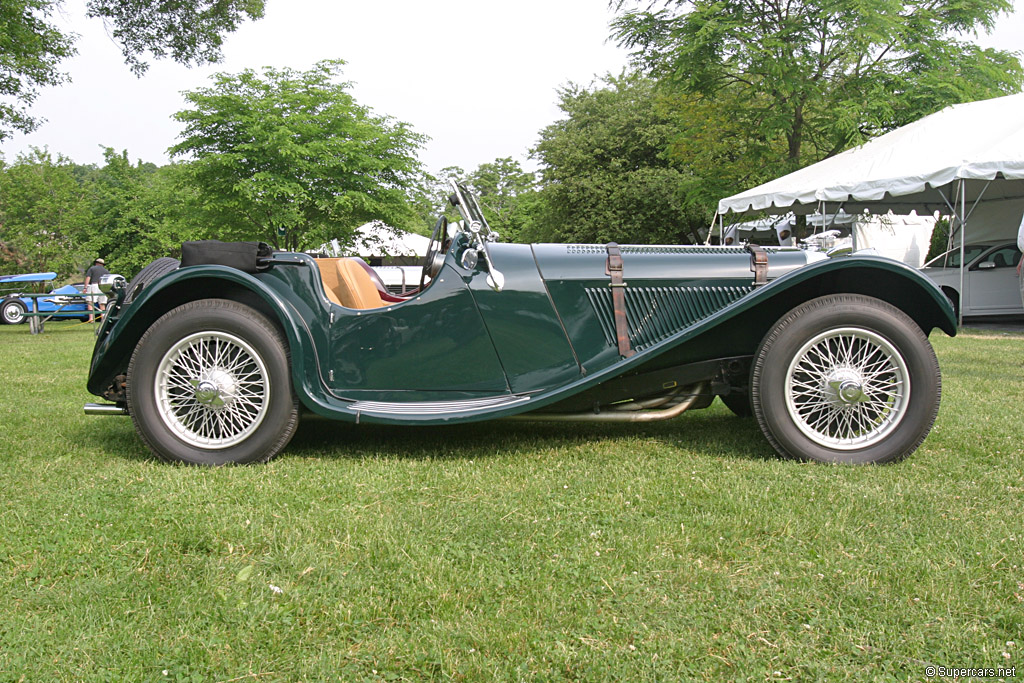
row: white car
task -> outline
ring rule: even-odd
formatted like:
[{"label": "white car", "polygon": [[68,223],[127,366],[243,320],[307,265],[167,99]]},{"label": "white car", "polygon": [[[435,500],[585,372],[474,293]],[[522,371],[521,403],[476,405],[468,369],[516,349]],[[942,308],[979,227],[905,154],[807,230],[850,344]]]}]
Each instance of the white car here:
[{"label": "white car", "polygon": [[1020,286],[1016,269],[1022,255],[1013,241],[969,244],[965,247],[964,256],[967,267],[964,273],[964,286],[967,297],[961,297],[960,247],[953,249],[931,260],[922,267],[921,272],[936,282],[951,301],[956,311],[966,317],[993,316],[1024,316]]},{"label": "white car", "polygon": [[389,293],[396,296],[406,296],[419,289],[422,272],[422,266],[375,266],[374,269],[384,283]]}]

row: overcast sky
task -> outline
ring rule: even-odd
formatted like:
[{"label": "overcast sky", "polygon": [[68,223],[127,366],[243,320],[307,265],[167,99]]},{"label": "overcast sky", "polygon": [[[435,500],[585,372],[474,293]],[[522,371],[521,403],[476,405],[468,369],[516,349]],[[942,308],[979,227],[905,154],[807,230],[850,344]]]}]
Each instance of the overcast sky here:
[{"label": "overcast sky", "polygon": [[[512,156],[532,168],[526,157],[541,129],[558,118],[557,89],[570,82],[586,84],[608,72],[618,73],[627,63],[627,55],[607,39],[610,14],[605,0],[521,0],[498,3],[485,0],[392,0],[388,2],[334,0],[267,0],[266,17],[246,24],[226,39],[222,64],[190,69],[166,61],[154,62],[143,79],[133,77],[100,21],[84,19],[84,1],[66,0],[60,24],[80,35],[78,56],[63,64],[73,83],[44,91],[32,111],[47,120],[33,135],[15,135],[0,147],[8,162],[32,146],[47,147],[80,163],[101,163],[103,146],[128,151],[131,158],[163,164],[181,128],[170,117],[185,105],[180,91],[206,86],[212,73],[270,66],[306,69],[321,59],[345,59],[345,77],[353,82],[356,101],[405,122],[431,138],[420,157],[431,171],[454,165],[468,170],[499,157]],[[1024,50],[1024,11],[1002,18],[994,34],[979,38],[980,44],[1011,50]]]}]

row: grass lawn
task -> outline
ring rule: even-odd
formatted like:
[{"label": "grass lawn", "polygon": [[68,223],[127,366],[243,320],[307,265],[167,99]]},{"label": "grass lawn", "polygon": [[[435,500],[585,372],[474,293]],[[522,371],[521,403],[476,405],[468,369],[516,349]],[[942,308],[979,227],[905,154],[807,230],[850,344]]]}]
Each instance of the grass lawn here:
[{"label": "grass lawn", "polygon": [[305,421],[284,455],[268,465],[210,470],[167,465],[150,459],[127,418],[84,416],[85,376],[93,339],[91,325],[51,321],[43,335],[31,336],[26,325],[0,329],[0,681],[641,680],[926,680],[926,667],[1014,667],[1024,677],[1024,336],[977,333],[952,339],[932,334],[944,373],[943,404],[936,427],[921,449],[904,463],[880,467],[830,467],[775,459],[753,420],[734,418],[719,404],[663,424],[588,426],[506,423],[430,429],[358,428],[322,421]]}]

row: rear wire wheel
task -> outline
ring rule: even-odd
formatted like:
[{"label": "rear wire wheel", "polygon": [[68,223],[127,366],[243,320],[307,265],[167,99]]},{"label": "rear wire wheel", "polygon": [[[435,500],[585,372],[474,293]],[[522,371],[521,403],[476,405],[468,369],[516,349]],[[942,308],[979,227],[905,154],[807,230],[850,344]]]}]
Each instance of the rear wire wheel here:
[{"label": "rear wire wheel", "polygon": [[786,314],[762,342],[755,359],[751,384],[753,412],[768,440],[781,455],[824,462],[854,464],[896,461],[912,453],[929,433],[939,409],[941,382],[937,359],[924,333],[905,313],[885,302],[861,295],[830,295],[807,302]]},{"label": "rear wire wheel", "polygon": [[141,438],[157,456],[167,460],[200,465],[265,462],[285,448],[297,427],[298,403],[291,385],[288,348],[280,332],[267,319],[249,307],[230,300],[206,299],[187,303],[168,312],[149,328],[138,344],[129,364],[127,398],[131,416]]}]

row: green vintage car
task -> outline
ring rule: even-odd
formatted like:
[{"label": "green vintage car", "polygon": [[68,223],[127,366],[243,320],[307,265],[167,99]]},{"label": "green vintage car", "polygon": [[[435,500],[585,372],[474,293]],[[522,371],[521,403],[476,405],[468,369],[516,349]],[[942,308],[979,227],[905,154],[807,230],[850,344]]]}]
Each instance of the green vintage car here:
[{"label": "green vintage car", "polygon": [[940,372],[927,336],[934,327],[954,336],[957,326],[948,299],[928,280],[904,264],[872,256],[815,261],[806,252],[788,248],[497,243],[473,195],[456,183],[451,197],[462,221],[437,220],[420,289],[405,297],[391,296],[357,260],[316,258],[302,253],[260,252],[256,243],[192,243],[182,260],[157,259],[130,283],[118,280],[92,356],[87,389],[109,402],[85,406],[89,414],[129,414],[143,443],[166,460],[207,465],[268,461],[286,447],[303,412],[358,424],[435,425],[498,419],[613,422],[645,422],[673,418],[721,398],[737,415],[753,414],[768,441],[782,455],[825,462],[860,463],[893,461],[911,454],[929,433],[940,404]]}]

